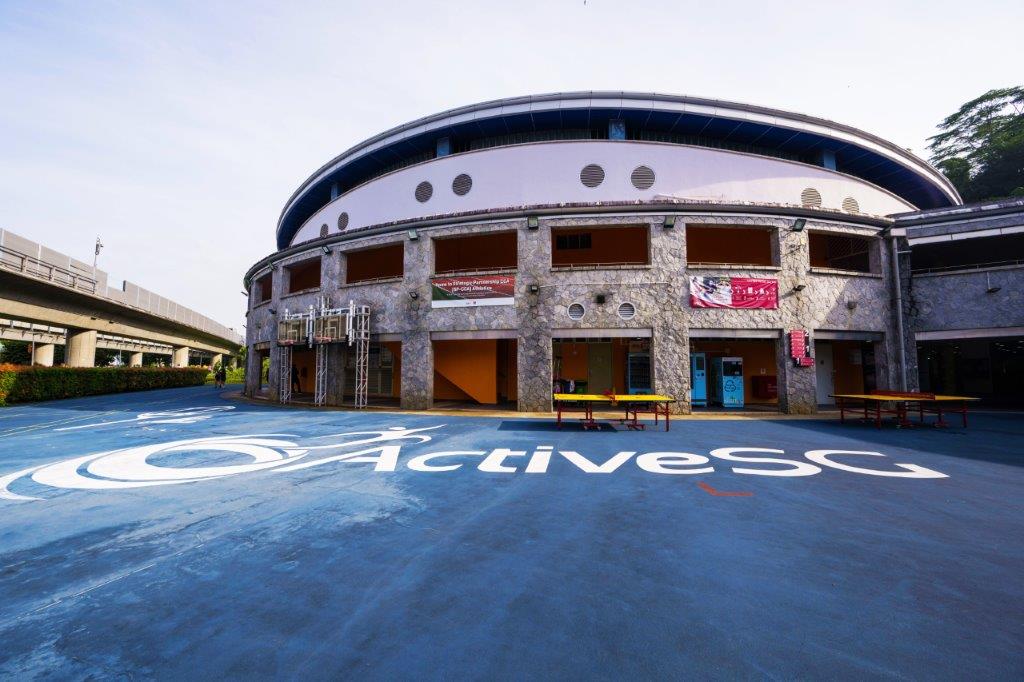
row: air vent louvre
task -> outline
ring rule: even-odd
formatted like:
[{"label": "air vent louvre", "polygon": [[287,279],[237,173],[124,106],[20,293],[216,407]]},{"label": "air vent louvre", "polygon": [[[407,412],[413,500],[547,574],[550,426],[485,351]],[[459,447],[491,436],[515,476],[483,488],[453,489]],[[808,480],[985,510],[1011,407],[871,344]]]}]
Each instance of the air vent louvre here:
[{"label": "air vent louvre", "polygon": [[326,223],[321,226],[319,235],[321,236],[319,237],[325,237],[328,235],[328,231],[329,229],[327,224]]},{"label": "air vent louvre", "polygon": [[415,199],[421,203],[425,203],[432,197],[433,189],[431,183],[424,181],[417,185],[415,192]]},{"label": "air vent louvre", "polygon": [[645,190],[652,187],[656,178],[654,171],[649,167],[642,165],[634,169],[631,175],[631,182],[636,189],[641,190]]},{"label": "air vent louvre", "polygon": [[471,191],[473,182],[471,177],[467,174],[460,174],[452,181],[452,191],[459,196],[464,196]]},{"label": "air vent louvre", "polygon": [[574,321],[579,321],[585,316],[585,309],[583,305],[578,303],[572,303],[567,310],[568,317]]},{"label": "air vent louvre", "polygon": [[343,231],[348,227],[349,221],[349,215],[347,212],[343,212],[338,216],[337,224],[339,231]]},{"label": "air vent louvre", "polygon": [[801,194],[801,205],[805,207],[820,207],[822,204],[822,199],[819,191],[814,188],[804,188]]},{"label": "air vent louvre", "polygon": [[853,197],[847,197],[843,199],[842,206],[843,210],[850,213],[859,213],[859,204]]},{"label": "air vent louvre", "polygon": [[634,318],[636,314],[636,309],[633,303],[625,302],[620,304],[617,311],[619,317],[624,320],[630,320]]},{"label": "air vent louvre", "polygon": [[580,179],[583,185],[590,188],[594,188],[602,184],[605,178],[605,173],[603,168],[596,164],[589,164],[580,171]]}]

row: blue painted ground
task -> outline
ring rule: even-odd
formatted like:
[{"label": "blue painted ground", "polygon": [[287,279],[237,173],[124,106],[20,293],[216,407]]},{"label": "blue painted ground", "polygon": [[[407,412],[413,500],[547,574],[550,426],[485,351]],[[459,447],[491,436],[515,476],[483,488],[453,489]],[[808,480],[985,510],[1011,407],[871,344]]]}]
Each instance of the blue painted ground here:
[{"label": "blue painted ground", "polygon": [[[1024,420],[1018,415],[977,415],[969,430],[884,430],[820,421],[679,421],[670,432],[554,432],[534,421],[284,409],[226,401],[211,387],[53,402],[0,410],[0,476],[30,470],[5,484],[6,495],[40,499],[0,499],[0,676],[183,678],[634,678],[638,677],[1020,679],[1024,674]],[[671,475],[644,472],[631,458],[611,474],[587,473],[557,454],[545,474],[522,471],[540,445],[575,451],[599,464],[620,451],[708,453],[716,447],[754,447],[784,450],[783,458],[803,461],[807,449],[882,451],[887,457],[835,456],[845,464],[894,472],[902,462],[944,473],[948,478],[888,478],[828,468],[813,476],[789,477],[737,474],[730,468],[793,469],[792,465],[744,464],[711,458],[714,473]],[[362,437],[336,434],[441,425],[429,443],[402,442],[397,471],[375,471],[373,463],[333,461],[290,471],[276,470],[362,448],[317,448]],[[481,454],[431,460],[430,464],[464,464],[446,473],[408,470],[416,455],[440,451],[489,451],[500,447],[528,452],[505,462],[515,474],[478,471]],[[214,466],[242,466],[264,460],[268,469],[172,485],[167,478]],[[168,441],[220,437],[220,451],[195,445],[168,452]],[[49,469],[32,468],[111,450],[154,446]],[[158,486],[82,490],[67,485],[134,485],[149,475]],[[275,444],[241,444],[237,436],[262,436]],[[697,484],[750,496],[712,496]],[[231,410],[179,412],[187,407]]]}]

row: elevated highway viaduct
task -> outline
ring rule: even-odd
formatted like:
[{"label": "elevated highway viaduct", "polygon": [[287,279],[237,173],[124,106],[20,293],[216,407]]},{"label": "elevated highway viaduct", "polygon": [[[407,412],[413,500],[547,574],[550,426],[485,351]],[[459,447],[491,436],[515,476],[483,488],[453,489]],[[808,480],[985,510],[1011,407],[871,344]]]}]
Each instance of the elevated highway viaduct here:
[{"label": "elevated highway viaduct", "polygon": [[107,273],[6,230],[0,230],[0,318],[7,322],[2,338],[32,340],[37,342],[35,363],[52,365],[53,345],[62,340],[65,347],[65,366],[94,366],[96,348],[117,348],[130,351],[132,363],[141,364],[141,352],[170,354],[172,366],[188,366],[190,353],[210,358],[211,364],[237,355],[242,344],[242,337],[234,331],[188,308],[126,281],[121,288],[107,286]]}]

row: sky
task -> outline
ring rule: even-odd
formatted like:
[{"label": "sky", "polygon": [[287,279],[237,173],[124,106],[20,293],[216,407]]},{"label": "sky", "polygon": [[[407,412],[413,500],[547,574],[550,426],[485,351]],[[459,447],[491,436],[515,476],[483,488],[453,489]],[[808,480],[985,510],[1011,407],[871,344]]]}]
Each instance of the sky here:
[{"label": "sky", "polygon": [[88,262],[98,235],[105,245],[98,262],[116,283],[125,278],[242,331],[245,309],[241,278],[250,265],[275,250],[275,223],[286,200],[302,181],[332,157],[371,135],[416,118],[470,103],[525,94],[580,90],[629,90],[693,95],[757,104],[832,119],[873,133],[922,155],[937,123],[967,101],[993,88],[1020,85],[1024,77],[1024,3],[1014,0],[959,2],[728,2],[572,0],[497,2],[193,2],[0,0],[0,226]]}]

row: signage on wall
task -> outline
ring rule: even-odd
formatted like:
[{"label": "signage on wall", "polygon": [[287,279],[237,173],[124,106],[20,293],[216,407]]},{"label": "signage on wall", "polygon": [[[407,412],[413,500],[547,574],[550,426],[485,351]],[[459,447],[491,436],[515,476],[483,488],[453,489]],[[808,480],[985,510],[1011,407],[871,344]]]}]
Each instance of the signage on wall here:
[{"label": "signage on wall", "polygon": [[432,279],[432,308],[514,305],[515,275],[471,275],[470,276],[442,277]]},{"label": "signage on wall", "polygon": [[778,284],[776,279],[759,278],[690,276],[690,307],[700,308],[776,309],[778,305]]},{"label": "signage on wall", "polygon": [[807,367],[814,365],[814,358],[810,357],[809,336],[806,330],[799,329],[797,330],[790,330],[788,334],[790,343],[790,354],[794,361],[794,366]]}]

